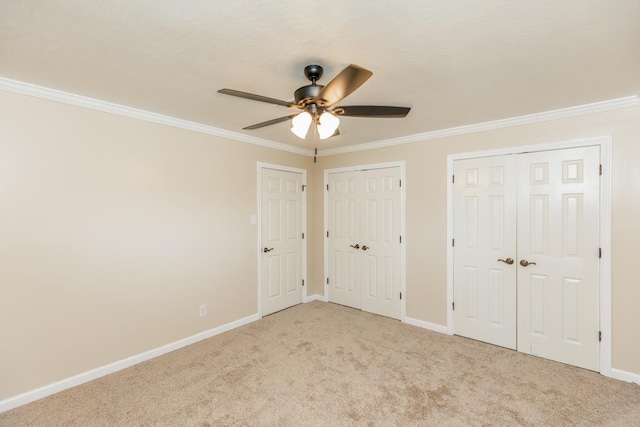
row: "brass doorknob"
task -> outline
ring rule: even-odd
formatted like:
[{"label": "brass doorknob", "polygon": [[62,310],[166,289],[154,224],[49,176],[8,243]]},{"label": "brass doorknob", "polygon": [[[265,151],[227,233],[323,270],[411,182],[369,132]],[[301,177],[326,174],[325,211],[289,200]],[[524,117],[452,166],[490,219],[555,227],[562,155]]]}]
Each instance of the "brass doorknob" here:
[{"label": "brass doorknob", "polygon": [[359,244],[355,244],[357,245],[350,245],[351,248],[359,249],[360,248]]},{"label": "brass doorknob", "polygon": [[362,250],[366,251],[367,250],[371,248],[365,245],[363,245],[362,248]]},{"label": "brass doorknob", "polygon": [[527,260],[523,259],[520,261],[520,265],[524,267],[528,266],[529,265],[536,265],[536,263],[534,262],[528,262]]},{"label": "brass doorknob", "polygon": [[514,262],[515,261],[511,258],[507,258],[506,260],[500,259],[498,259],[498,261],[503,262],[509,265],[512,265]]},{"label": "brass doorknob", "polygon": [[275,248],[266,248],[266,246],[263,250],[264,253],[266,253],[271,251]]}]

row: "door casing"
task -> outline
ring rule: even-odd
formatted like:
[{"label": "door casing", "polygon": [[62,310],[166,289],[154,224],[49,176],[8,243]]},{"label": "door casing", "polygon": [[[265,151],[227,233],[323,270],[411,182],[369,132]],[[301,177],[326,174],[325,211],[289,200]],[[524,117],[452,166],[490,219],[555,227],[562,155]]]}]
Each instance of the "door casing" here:
[{"label": "door casing", "polygon": [[600,157],[603,170],[600,183],[600,231],[599,235],[602,254],[600,261],[600,330],[602,334],[602,339],[600,345],[600,373],[607,376],[612,377],[611,360],[611,215],[611,158],[612,136],[602,136],[597,137],[571,140],[483,151],[447,155],[447,286],[447,333],[452,335],[454,331],[453,294],[453,249],[452,245],[453,233],[453,216],[454,190],[452,180],[455,160],[523,153],[592,146],[598,146],[600,150]]},{"label": "door casing", "polygon": [[306,188],[307,182],[305,169],[296,168],[273,164],[257,162],[257,215],[257,237],[256,250],[258,262],[258,291],[257,296],[259,317],[263,317],[263,305],[262,300],[263,294],[262,271],[262,220],[263,216],[262,209],[262,173],[263,169],[271,169],[302,174],[302,185],[306,187],[302,193],[302,228],[305,235],[302,247],[302,276],[305,284],[302,288],[302,302],[308,302],[307,291],[307,240],[308,235],[306,222],[307,210],[307,193]]},{"label": "door casing", "polygon": [[327,236],[327,232],[329,225],[329,195],[326,189],[329,181],[329,174],[341,172],[353,172],[374,169],[379,169],[395,167],[400,167],[400,177],[402,184],[400,188],[400,207],[401,211],[400,216],[400,234],[402,237],[402,242],[400,245],[400,287],[402,295],[401,304],[401,316],[400,320],[404,322],[406,315],[406,253],[405,221],[406,213],[406,188],[405,161],[398,161],[396,162],[390,162],[373,164],[359,165],[324,170],[324,181],[323,185],[324,199],[324,223],[323,227],[324,243],[324,294],[323,301],[328,302],[329,288],[327,281],[329,274],[329,244]]}]

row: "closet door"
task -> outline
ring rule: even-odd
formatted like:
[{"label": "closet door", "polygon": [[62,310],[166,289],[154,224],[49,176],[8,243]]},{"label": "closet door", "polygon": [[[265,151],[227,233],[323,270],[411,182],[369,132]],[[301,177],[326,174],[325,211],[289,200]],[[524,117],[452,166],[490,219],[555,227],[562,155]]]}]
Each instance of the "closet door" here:
[{"label": "closet door", "polygon": [[360,219],[362,204],[362,182],[359,178],[358,172],[329,173],[328,234],[329,301],[355,308],[361,309],[362,305],[360,249],[361,229]]},{"label": "closet door", "polygon": [[454,281],[454,322],[456,334],[512,349],[516,348],[516,239],[516,156],[498,156],[456,161],[454,165]]},{"label": "closet door", "polygon": [[401,244],[400,240],[401,212],[400,167],[387,168],[329,174],[328,221],[328,257],[329,301],[397,319],[401,319]]},{"label": "closet door", "polygon": [[360,177],[363,187],[361,202],[362,210],[360,239],[361,251],[360,255],[362,284],[362,309],[366,311],[397,319],[401,318],[400,290],[401,282],[400,260],[401,256],[400,229],[401,201],[399,184],[400,180],[400,167],[370,170],[361,172]]},{"label": "closet door", "polygon": [[518,155],[518,351],[598,371],[599,362],[599,147],[586,147]]}]

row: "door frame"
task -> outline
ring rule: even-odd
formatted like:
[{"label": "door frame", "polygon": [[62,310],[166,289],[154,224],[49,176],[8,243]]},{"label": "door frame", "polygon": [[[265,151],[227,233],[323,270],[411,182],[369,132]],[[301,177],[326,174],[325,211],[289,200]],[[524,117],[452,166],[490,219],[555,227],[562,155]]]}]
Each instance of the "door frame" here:
[{"label": "door frame", "polygon": [[305,284],[302,288],[302,303],[308,302],[307,293],[308,282],[307,277],[307,243],[308,239],[307,226],[307,171],[304,169],[286,166],[261,162],[257,162],[257,242],[256,247],[258,271],[258,290],[257,294],[258,306],[258,317],[263,318],[262,296],[263,289],[262,276],[262,199],[262,173],[263,169],[269,169],[287,172],[299,173],[302,174],[302,184],[304,189],[302,192],[302,229],[305,236],[302,247],[302,278]]},{"label": "door frame", "polygon": [[375,169],[382,169],[396,167],[400,167],[400,178],[403,185],[400,186],[400,235],[404,237],[403,241],[400,244],[400,263],[401,277],[400,290],[403,296],[401,303],[401,321],[405,323],[407,294],[406,290],[406,233],[405,229],[406,209],[406,161],[399,161],[360,165],[356,165],[338,168],[325,169],[323,172],[324,180],[323,186],[324,214],[323,232],[324,256],[324,297],[321,299],[325,302],[329,302],[329,286],[327,282],[329,275],[329,257],[328,250],[329,244],[327,235],[329,218],[329,194],[327,188],[330,173],[350,172],[354,172]]},{"label": "door frame", "polygon": [[611,228],[611,165],[612,139],[610,135],[595,137],[561,141],[481,151],[453,154],[447,155],[447,238],[446,242],[447,250],[447,333],[453,335],[454,331],[453,302],[453,248],[451,244],[453,237],[453,187],[452,178],[454,167],[454,161],[458,160],[494,156],[505,155],[593,146],[600,147],[600,162],[603,169],[600,182],[600,200],[599,237],[602,254],[600,261],[599,285],[600,329],[602,333],[602,338],[600,344],[600,373],[608,377],[612,377],[611,344]]}]

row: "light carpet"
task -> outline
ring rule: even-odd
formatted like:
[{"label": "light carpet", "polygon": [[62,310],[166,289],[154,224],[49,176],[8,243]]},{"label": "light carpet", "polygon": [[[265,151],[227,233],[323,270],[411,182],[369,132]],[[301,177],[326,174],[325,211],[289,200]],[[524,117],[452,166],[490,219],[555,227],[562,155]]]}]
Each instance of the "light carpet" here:
[{"label": "light carpet", "polygon": [[571,425],[640,426],[640,386],[607,378],[597,373],[526,355],[464,338],[434,333],[393,320],[333,304],[313,302],[288,309],[253,323],[116,373],[10,411],[0,415],[1,426],[223,426],[227,425],[260,426],[423,426],[516,425],[567,426]]}]

